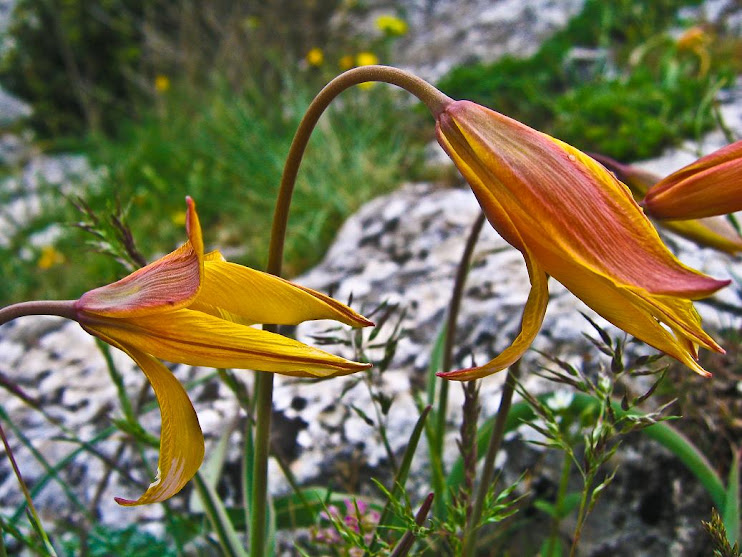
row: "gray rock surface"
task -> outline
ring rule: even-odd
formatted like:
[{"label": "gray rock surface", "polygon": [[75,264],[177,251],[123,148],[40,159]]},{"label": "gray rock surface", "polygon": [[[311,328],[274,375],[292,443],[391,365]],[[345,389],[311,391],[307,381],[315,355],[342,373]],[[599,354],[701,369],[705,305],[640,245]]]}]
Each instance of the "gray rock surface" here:
[{"label": "gray rock surface", "polygon": [[406,0],[400,1],[374,0],[365,4],[365,10],[359,15],[354,9],[351,16],[337,17],[333,24],[340,30],[348,28],[370,37],[380,35],[375,23],[379,15],[399,15],[409,23],[409,33],[394,44],[392,55],[395,64],[411,68],[426,79],[436,80],[457,64],[474,61],[491,62],[506,54],[524,57],[533,53],[543,41],[556,31],[564,27],[571,17],[580,12],[585,0],[500,0],[493,2],[486,0]]}]

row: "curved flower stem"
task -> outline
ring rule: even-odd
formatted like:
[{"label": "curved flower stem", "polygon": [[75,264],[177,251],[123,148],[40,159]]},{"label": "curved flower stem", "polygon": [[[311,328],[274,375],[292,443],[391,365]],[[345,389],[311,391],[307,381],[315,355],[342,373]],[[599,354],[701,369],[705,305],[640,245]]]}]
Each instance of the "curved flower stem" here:
[{"label": "curved flower stem", "polygon": [[76,320],[77,315],[74,306],[75,300],[65,300],[63,301],[29,301],[10,305],[0,309],[0,325],[4,324],[19,317],[31,315],[50,315],[63,317],[72,320]]},{"label": "curved flower stem", "polygon": [[386,66],[370,65],[352,69],[340,75],[328,83],[312,101],[300,123],[291,145],[284,168],[276,205],[271,233],[271,239],[267,271],[273,274],[280,275],[282,264],[284,243],[289,210],[297,173],[309,138],[320,117],[332,101],[341,93],[352,86],[371,81],[383,82],[398,86],[414,95],[423,102],[435,117],[453,100],[422,79],[401,69]]},{"label": "curved flower stem", "polygon": [[[372,65],[352,69],[335,78],[322,89],[310,104],[294,136],[283,171],[272,225],[267,272],[281,276],[284,246],[291,200],[299,167],[310,136],[320,117],[335,97],[352,86],[369,81],[385,82],[403,88],[417,97],[425,104],[435,117],[453,100],[420,78],[398,68]],[[263,557],[265,550],[267,483],[267,462],[269,449],[270,422],[272,409],[273,375],[269,373],[260,373],[256,375],[255,391],[256,409],[255,444],[250,529],[250,552],[252,557]],[[267,325],[266,330],[277,331],[275,327]]]},{"label": "curved flower stem", "polygon": [[517,360],[508,370],[502,392],[501,399],[487,452],[474,506],[464,534],[462,553],[464,557],[473,556],[476,543],[478,524],[482,515],[487,494],[492,486],[494,471],[495,460],[504,436],[507,418],[511,405],[521,361]]}]

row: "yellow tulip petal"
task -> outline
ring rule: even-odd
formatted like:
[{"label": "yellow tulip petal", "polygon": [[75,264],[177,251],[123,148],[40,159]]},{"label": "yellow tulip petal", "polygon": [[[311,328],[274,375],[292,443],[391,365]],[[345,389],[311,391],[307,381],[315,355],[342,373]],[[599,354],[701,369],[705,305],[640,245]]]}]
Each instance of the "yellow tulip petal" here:
[{"label": "yellow tulip petal", "polygon": [[531,345],[541,327],[548,302],[548,277],[531,256],[525,253],[525,258],[531,283],[531,289],[524,310],[519,334],[509,347],[492,360],[482,366],[437,374],[441,377],[447,379],[464,381],[478,379],[505,369],[515,363]]},{"label": "yellow tulip petal", "polygon": [[742,251],[742,238],[728,221],[723,217],[706,217],[708,218],[677,221],[669,220],[658,220],[659,225],[701,246],[709,247],[730,254],[735,254]]},{"label": "yellow tulip petal", "polygon": [[188,209],[186,219],[186,226],[189,238],[188,242],[169,254],[114,283],[86,292],[75,304],[78,311],[109,317],[135,317],[185,307],[196,297],[201,283],[203,252],[201,229],[193,201],[187,197]]},{"label": "yellow tulip petal", "polygon": [[186,391],[170,371],[160,362],[151,356],[131,346],[127,346],[108,338],[102,338],[107,342],[123,350],[136,362],[146,375],[155,392],[161,413],[161,426],[159,459],[156,479],[139,499],[133,500],[116,497],[116,502],[123,506],[133,506],[161,502],[178,493],[195,474],[203,461],[204,453],[204,440],[197,416]]},{"label": "yellow tulip petal", "polygon": [[355,327],[374,325],[372,323],[345,305],[316,291],[294,284],[281,278],[236,264],[215,259],[205,261],[203,285],[195,301],[188,308],[224,318],[236,315],[241,323],[267,323],[285,325],[294,325],[308,320],[323,319],[333,319]]},{"label": "yellow tulip petal", "polygon": [[604,277],[575,272],[563,284],[590,307],[614,325],[659,350],[677,359],[699,374],[706,376],[710,374],[699,365],[695,359],[697,355],[694,345],[698,344],[717,351],[724,352],[701,328],[699,317],[689,300],[653,295],[639,289],[617,285]]},{"label": "yellow tulip petal", "polygon": [[713,279],[680,263],[665,246],[627,187],[597,162],[575,148],[495,112],[467,101],[452,101],[437,116],[437,137],[442,146],[468,181],[489,221],[505,240],[537,261],[542,270],[560,282],[605,318],[638,338],[675,357],[699,373],[706,373],[695,361],[697,345],[716,350],[721,350],[703,330],[690,300],[707,296],[729,283]]},{"label": "yellow tulip petal", "polygon": [[205,367],[251,369],[307,377],[327,377],[347,374],[369,368],[370,364],[355,362],[336,356],[280,335],[224,320],[201,312],[183,309],[161,315],[144,316],[133,319],[103,319],[81,321],[81,325],[92,334],[112,338],[122,344],[133,347],[164,360]]}]

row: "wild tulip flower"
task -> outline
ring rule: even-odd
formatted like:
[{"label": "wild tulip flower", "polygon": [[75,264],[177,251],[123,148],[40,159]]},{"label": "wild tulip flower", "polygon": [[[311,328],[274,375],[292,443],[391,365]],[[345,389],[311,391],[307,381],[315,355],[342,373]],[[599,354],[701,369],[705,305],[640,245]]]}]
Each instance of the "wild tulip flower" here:
[{"label": "wild tulip flower", "polygon": [[[730,223],[723,217],[714,216],[701,219],[677,220],[671,220],[655,219],[656,224],[702,246],[708,247],[731,254],[739,253],[742,249],[742,238]],[[589,154],[595,159],[615,174],[617,178],[629,187],[635,199],[639,204],[643,201],[649,189],[655,184],[661,181],[660,177],[652,173],[632,165],[623,164],[609,157],[597,154]]]},{"label": "wild tulip flower", "polygon": [[648,215],[660,219],[693,219],[725,214],[742,210],[742,141],[737,141],[712,153],[669,175],[651,188],[642,203]]},{"label": "wild tulip flower", "polygon": [[347,374],[369,368],[369,364],[350,361],[283,336],[251,327],[253,323],[294,324],[313,319],[334,319],[354,327],[372,325],[369,321],[346,306],[322,294],[271,275],[228,262],[216,251],[205,254],[200,225],[193,200],[187,198],[186,226],[188,241],[178,249],[115,283],[89,291],[73,304],[75,318],[86,331],[128,354],[144,372],[154,389],[162,415],[160,450],[157,478],[138,500],[116,499],[121,505],[137,505],[162,501],[177,493],[195,475],[204,457],[204,440],[194,409],[185,390],[159,359],[198,366],[251,369],[305,377],[328,377]]},{"label": "wild tulip flower", "polygon": [[548,300],[547,276],[552,276],[611,323],[682,362],[700,374],[709,375],[697,362],[697,346],[723,351],[703,330],[691,300],[708,296],[729,283],[713,279],[683,265],[669,252],[627,188],[602,166],[577,149],[500,114],[468,101],[451,101],[443,104],[437,115],[437,138],[467,180],[489,221],[505,240],[523,253],[531,282],[531,290],[525,305],[520,333],[510,346],[493,360],[479,367],[440,374],[448,379],[467,380],[483,377],[512,365],[529,347],[542,324]]}]

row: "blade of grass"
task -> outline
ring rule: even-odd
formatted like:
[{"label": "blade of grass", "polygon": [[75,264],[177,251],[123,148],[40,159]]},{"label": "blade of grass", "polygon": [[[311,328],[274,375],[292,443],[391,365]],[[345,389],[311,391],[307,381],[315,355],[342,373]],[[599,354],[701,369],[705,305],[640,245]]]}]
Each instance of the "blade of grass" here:
[{"label": "blade of grass", "polygon": [[37,513],[32,499],[25,482],[19,469],[1,423],[0,424],[0,436],[12,468],[27,504],[27,510],[29,521],[39,537],[42,541],[43,547],[47,554],[56,557],[56,553],[53,547]]},{"label": "blade of grass", "polygon": [[196,489],[201,497],[204,510],[215,532],[221,548],[225,556],[230,557],[247,557],[247,554],[240,542],[237,534],[229,518],[227,511],[217,493],[216,490],[206,482],[199,471],[193,478]]},{"label": "blade of grass", "polygon": [[725,502],[723,509],[723,521],[730,545],[734,546],[737,542],[739,538],[740,522],[739,476],[740,460],[740,450],[735,450],[728,478]]},{"label": "blade of grass", "polygon": [[[432,407],[428,405],[423,410],[416,423],[410,438],[397,474],[394,479],[393,485],[390,491],[392,498],[399,498],[406,482],[414,455],[421,436],[424,429],[426,420]],[[388,516],[391,510],[391,502],[389,499],[383,509],[376,527],[374,531],[374,535],[369,547],[372,551],[376,545],[379,528],[383,527],[387,522]]]}]

